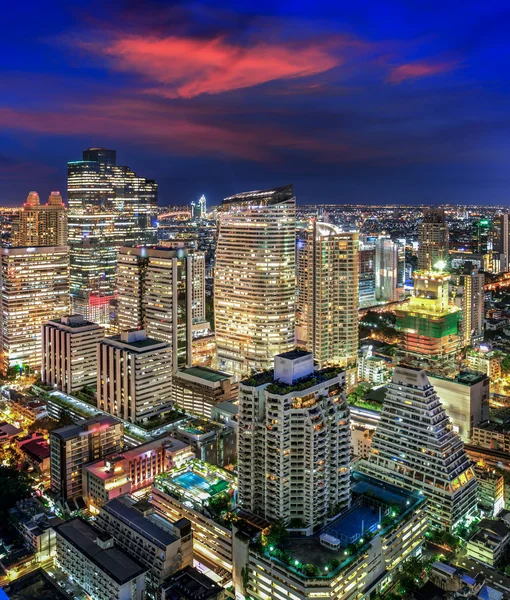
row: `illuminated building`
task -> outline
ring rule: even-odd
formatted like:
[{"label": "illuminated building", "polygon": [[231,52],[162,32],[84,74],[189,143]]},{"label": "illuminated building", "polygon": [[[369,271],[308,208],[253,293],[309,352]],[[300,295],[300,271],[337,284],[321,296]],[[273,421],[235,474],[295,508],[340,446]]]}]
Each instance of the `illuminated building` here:
[{"label": "illuminated building", "polygon": [[471,263],[466,262],[463,270],[459,273],[452,274],[452,284],[454,288],[454,296],[455,304],[461,309],[462,313],[460,324],[460,331],[461,345],[464,347],[472,345],[483,340],[484,333],[485,293],[484,288],[485,278],[484,273],[473,267]]},{"label": "illuminated building", "polygon": [[349,412],[345,397],[345,373],[333,368],[314,372],[313,354],[302,351],[292,351],[274,357],[274,371],[259,373],[240,383],[238,421],[239,425],[238,464],[239,487],[238,500],[241,507],[270,521],[282,519],[286,524],[299,521],[302,530],[308,534],[350,505],[350,449]]},{"label": "illuminated building", "polygon": [[408,304],[400,306],[396,309],[396,327],[402,334],[401,351],[409,358],[437,361],[454,357],[459,348],[459,322],[462,314],[459,308],[451,301],[449,288],[451,279],[451,275],[438,271],[415,271],[413,275],[414,287],[413,294]]},{"label": "illuminated building", "polygon": [[473,254],[482,258],[482,269],[486,271],[492,272],[493,268],[493,227],[490,219],[484,218],[474,221],[472,235],[472,252]]},{"label": "illuminated building", "polygon": [[83,152],[83,160],[68,162],[69,240],[71,251],[71,291],[73,312],[84,315],[86,319],[103,324],[109,324],[109,305],[116,291],[115,281],[118,251],[122,245],[153,243],[156,239],[157,185],[154,181],[139,177],[128,167],[116,165],[116,151],[93,147]]},{"label": "illuminated building", "polygon": [[1,351],[1,372],[5,375],[10,367],[27,367],[38,370],[41,366],[41,327],[46,322],[60,317],[69,313],[69,248],[65,246],[54,246],[50,247],[26,247],[1,249]]},{"label": "illuminated building", "polygon": [[191,447],[183,442],[169,437],[163,437],[116,454],[110,454],[106,457],[97,461],[89,463],[83,467],[82,477],[83,495],[86,505],[94,512],[105,503],[123,494],[132,493],[152,485],[156,476],[176,466],[180,466],[194,456]]},{"label": "illuminated building", "polygon": [[457,524],[475,510],[476,504],[477,487],[474,472],[461,440],[449,427],[449,419],[436,391],[423,370],[397,365],[387,391],[380,420],[373,438],[369,459],[360,463],[359,469],[375,478],[402,488],[423,493],[428,498],[428,515],[433,526],[453,530]]},{"label": "illuminated building", "polygon": [[311,230],[304,232],[298,243],[297,257],[298,273],[298,289],[296,329],[296,342],[311,352],[320,365],[335,364],[345,366],[356,363],[358,348],[358,287],[359,281],[358,232],[344,232],[334,225],[314,222]]},{"label": "illuminated building", "polygon": [[446,262],[448,258],[449,246],[449,235],[448,228],[446,223],[444,210],[436,209],[425,210],[422,222],[418,226],[418,270],[431,270],[437,262],[441,261]]},{"label": "illuminated building", "polygon": [[373,306],[376,304],[375,289],[375,240],[364,235],[360,235],[359,252],[359,308]]},{"label": "illuminated building", "polygon": [[51,490],[62,500],[78,497],[82,494],[82,469],[85,464],[101,458],[108,454],[120,451],[122,447],[124,428],[122,422],[110,416],[104,415],[81,422],[77,425],[71,425],[53,430],[50,434],[50,459]]},{"label": "illuminated building", "polygon": [[144,330],[124,331],[119,335],[104,339],[98,346],[97,397],[97,407],[102,410],[120,418],[135,423],[144,422],[171,408],[171,378],[172,350],[170,345],[162,341],[148,338]]},{"label": "illuminated building", "polygon": [[52,320],[42,326],[42,352],[41,379],[44,384],[53,386],[69,394],[82,389],[85,386],[95,386],[97,375],[97,345],[104,337],[104,329],[97,324],[87,321],[80,315],[69,315],[57,320]]},{"label": "illuminated building", "polygon": [[296,237],[295,200],[291,185],[283,187],[269,190],[242,193],[225,199],[218,208],[218,234],[215,269],[214,306],[217,352],[220,369],[239,375],[269,368],[275,355],[290,350],[294,347],[295,313],[295,249]]},{"label": "illuminated building", "polygon": [[510,239],[509,218],[509,214],[501,212],[492,220],[493,250],[493,256],[492,265],[494,273],[507,272],[510,270],[509,246]]},{"label": "illuminated building", "polygon": [[118,325],[120,330],[135,329],[145,329],[148,336],[171,344],[174,351],[172,357],[172,367],[174,371],[181,366],[190,366],[192,362],[192,342],[194,329],[202,327],[205,321],[205,258],[203,253],[155,247],[123,247],[120,251],[118,261]]},{"label": "illuminated building", "polygon": [[211,418],[214,406],[224,401],[233,400],[235,391],[232,376],[224,373],[203,367],[195,366],[194,367],[178,370],[172,378],[172,396],[174,405],[186,412],[204,417]]},{"label": "illuminated building", "polygon": [[52,191],[46,205],[41,205],[38,192],[30,192],[25,203],[20,211],[13,238],[13,246],[63,246],[68,244],[68,232],[67,211],[59,191]]},{"label": "illuminated building", "polygon": [[404,290],[405,250],[405,246],[395,242],[388,238],[380,237],[375,242],[375,293],[377,301],[394,302],[402,299]]}]

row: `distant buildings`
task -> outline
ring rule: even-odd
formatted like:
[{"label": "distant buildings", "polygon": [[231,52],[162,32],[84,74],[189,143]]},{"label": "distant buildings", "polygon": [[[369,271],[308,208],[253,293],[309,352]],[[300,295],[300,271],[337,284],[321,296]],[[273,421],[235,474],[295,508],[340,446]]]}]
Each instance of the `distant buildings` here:
[{"label": "distant buildings", "polygon": [[148,338],[144,330],[124,331],[119,335],[104,339],[98,346],[97,397],[97,407],[122,419],[135,423],[146,421],[171,408],[171,376],[172,354],[171,345],[162,341]]},{"label": "distant buildings", "polygon": [[104,328],[95,323],[86,320],[80,315],[69,315],[56,320],[52,320],[42,326],[42,350],[41,379],[44,384],[53,386],[69,394],[80,390],[87,385],[95,387],[97,379],[97,344],[104,339]]},{"label": "distant buildings", "polygon": [[271,521],[280,519],[295,528],[310,532],[350,505],[350,445],[349,412],[345,398],[345,372],[329,369],[314,371],[313,354],[301,351],[293,351],[277,355],[274,360],[274,371],[260,373],[240,383],[238,422],[239,426],[238,465],[240,506]]},{"label": "distant buildings", "polygon": [[369,458],[360,464],[360,470],[376,478],[402,488],[418,491],[427,497],[429,518],[433,527],[452,529],[475,509],[477,500],[477,486],[474,472],[459,436],[449,429],[449,420],[436,391],[423,370],[397,366],[387,392],[380,420],[373,439]]},{"label": "distant buildings", "polygon": [[314,222],[311,229],[302,232],[297,247],[297,277],[298,283],[296,331],[296,343],[312,352],[319,365],[334,364],[345,366],[355,364],[358,350],[358,325],[359,245],[358,232],[344,232],[334,225]]},{"label": "distant buildings", "polygon": [[84,151],[82,160],[68,162],[69,239],[71,260],[71,292],[73,313],[81,314],[88,320],[107,325],[109,321],[110,303],[115,298],[117,254],[121,246],[154,243],[156,239],[157,185],[154,181],[137,176],[129,167],[116,165],[116,151],[103,148],[91,148]]},{"label": "distant buildings", "polygon": [[441,209],[431,209],[425,211],[422,221],[418,226],[418,270],[429,271],[435,268],[438,263],[444,263],[448,260],[449,244],[449,233],[445,218],[445,212]]},{"label": "distant buildings", "polygon": [[508,272],[510,269],[510,260],[509,245],[510,239],[509,218],[509,214],[505,212],[501,212],[492,220],[493,242],[493,257],[492,266],[494,272]]},{"label": "distant buildings", "polygon": [[228,372],[241,375],[270,367],[276,354],[290,350],[294,347],[295,321],[295,252],[296,234],[295,199],[291,185],[269,190],[242,193],[225,199],[218,208],[218,236],[216,253],[214,299],[215,327],[219,368]]},{"label": "distant buildings", "polygon": [[477,219],[473,224],[472,239],[472,243],[471,245],[473,254],[480,257],[482,262],[482,270],[492,272],[493,268],[493,230],[491,220],[487,218]]},{"label": "distant buildings", "polygon": [[0,370],[4,376],[13,367],[20,369],[27,367],[33,370],[39,370],[41,366],[41,326],[48,321],[69,314],[69,248],[65,246],[1,248],[0,282],[2,290],[0,302],[1,313],[0,362]]},{"label": "distant buildings", "polygon": [[50,433],[50,451],[51,463],[50,467],[51,483],[51,490],[61,501],[82,496],[82,468],[86,463],[91,462],[111,453],[120,451],[122,447],[124,428],[122,422],[110,416],[101,416],[84,421],[77,425],[71,425],[56,429]]},{"label": "distant buildings", "polygon": [[29,247],[34,246],[65,246],[68,242],[68,231],[67,210],[58,191],[51,192],[46,205],[41,205],[39,195],[34,191],[29,193],[28,197],[19,214],[18,219],[15,223],[13,239],[13,246]]},{"label": "distant buildings", "polygon": [[135,329],[145,329],[149,337],[163,341],[172,346],[172,370],[192,364],[192,343],[194,327],[205,321],[205,257],[203,253],[184,250],[176,250],[158,247],[122,247],[119,253],[118,264],[118,325],[120,330]]}]

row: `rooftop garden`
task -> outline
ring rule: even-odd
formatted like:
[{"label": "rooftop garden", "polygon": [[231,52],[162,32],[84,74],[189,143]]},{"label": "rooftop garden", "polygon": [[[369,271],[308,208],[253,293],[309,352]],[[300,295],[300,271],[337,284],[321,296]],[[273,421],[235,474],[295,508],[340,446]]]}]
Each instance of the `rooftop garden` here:
[{"label": "rooftop garden", "polygon": [[169,424],[179,420],[185,417],[185,414],[178,410],[172,409],[163,413],[159,416],[137,424],[138,426],[147,431],[151,431]]},{"label": "rooftop garden", "polygon": [[294,392],[304,391],[312,387],[328,381],[344,371],[344,369],[336,367],[329,367],[319,371],[315,371],[311,374],[305,377],[298,379],[295,383],[290,385],[279,381],[275,381],[267,386],[266,390],[268,393],[284,395]]}]

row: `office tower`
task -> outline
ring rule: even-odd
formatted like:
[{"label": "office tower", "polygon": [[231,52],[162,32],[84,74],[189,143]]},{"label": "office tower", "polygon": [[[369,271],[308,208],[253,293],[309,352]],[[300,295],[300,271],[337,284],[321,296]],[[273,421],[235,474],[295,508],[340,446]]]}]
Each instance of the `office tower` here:
[{"label": "office tower", "polygon": [[73,312],[84,315],[87,320],[104,324],[109,322],[110,302],[115,295],[116,287],[115,281],[118,249],[124,245],[153,243],[156,238],[155,222],[157,210],[157,184],[153,181],[138,176],[128,167],[117,165],[115,151],[102,148],[91,148],[83,152],[83,160],[68,162],[69,238],[71,253],[71,291]]},{"label": "office tower", "polygon": [[375,242],[375,238],[369,238],[365,235],[361,235],[359,246],[359,308],[373,306],[376,304],[375,286],[375,259],[376,255]]},{"label": "office tower", "polygon": [[52,191],[46,205],[41,205],[38,192],[30,192],[20,212],[14,233],[13,246],[63,246],[68,244],[68,232],[67,211],[59,191]]},{"label": "office tower", "polygon": [[165,579],[181,569],[193,564],[193,547],[191,523],[185,518],[174,523],[162,516],[154,513],[154,509],[137,505],[135,500],[123,495],[117,499],[113,499],[101,507],[96,523],[99,530],[112,537],[121,550],[132,553],[135,557],[148,571],[146,579],[148,598],[158,598],[158,589]]},{"label": "office tower", "polygon": [[238,464],[239,487],[238,498],[240,506],[271,521],[282,519],[286,524],[299,523],[298,528],[310,533],[317,527],[350,505],[350,447],[349,412],[345,397],[345,373],[335,369],[314,370],[313,354],[302,351],[291,351],[274,357],[274,375],[266,372],[254,375],[249,380],[240,382]]},{"label": "office tower", "polygon": [[380,237],[375,242],[375,296],[378,301],[387,302],[394,302],[402,299],[405,275],[405,245],[394,242],[388,238]]},{"label": "office tower", "polygon": [[145,329],[148,336],[171,344],[173,351],[172,361],[173,371],[182,366],[192,366],[192,342],[194,328],[205,322],[205,253],[154,247],[123,247],[120,251],[118,261],[118,325],[120,330],[135,329]]},{"label": "office tower", "polygon": [[296,330],[296,342],[313,353],[320,365],[329,364],[349,365],[356,363],[358,350],[358,308],[359,260],[358,253],[359,245],[357,232],[344,232],[334,225],[313,222],[312,228],[303,233],[298,243],[297,258],[298,286]]},{"label": "office tower", "polygon": [[101,531],[81,517],[76,517],[55,527],[56,541],[56,565],[83,588],[89,597],[99,600],[121,599],[140,600],[145,599],[145,578],[147,569],[130,554],[128,554],[115,545],[112,537],[108,535],[103,535]]},{"label": "office tower", "polygon": [[408,304],[399,306],[396,310],[396,327],[402,334],[401,350],[407,357],[419,360],[425,360],[437,362],[453,358],[458,350],[460,341],[459,334],[459,322],[462,315],[459,309],[450,298],[450,287],[451,275],[439,271],[415,271],[413,275],[414,287],[413,294]]},{"label": "office tower", "polygon": [[85,386],[95,386],[97,375],[97,345],[104,337],[104,330],[100,325],[87,321],[80,315],[69,315],[56,320],[52,320],[42,326],[42,350],[41,379],[44,384],[53,386],[69,394],[80,390]]},{"label": "office tower", "polygon": [[296,275],[295,270],[296,220],[295,213],[296,202],[291,185],[270,190],[242,193],[225,199],[218,208],[218,236],[216,253],[214,303],[217,352],[220,368],[234,374],[245,374],[270,367],[276,354],[290,350],[294,347]]},{"label": "office tower", "polygon": [[1,281],[1,335],[0,339],[1,359],[0,370],[5,375],[10,367],[37,369],[41,368],[41,326],[48,321],[69,314],[69,248],[65,246],[51,246],[53,247],[2,248],[0,277]]},{"label": "office tower", "polygon": [[484,285],[485,279],[484,273],[473,267],[471,263],[467,262],[459,273],[453,273],[451,281],[453,289],[453,295],[455,303],[461,310],[460,331],[461,346],[464,347],[483,340],[484,331],[485,297]]},{"label": "office tower", "polygon": [[171,363],[172,351],[170,345],[162,341],[148,338],[144,330],[124,331],[119,335],[104,339],[98,346],[97,397],[98,408],[127,421],[134,423],[144,422],[171,408]]},{"label": "office tower", "polygon": [[211,419],[213,409],[217,404],[234,399],[235,390],[232,376],[222,372],[199,366],[178,370],[172,378],[172,396],[174,405],[187,413],[191,413]]},{"label": "office tower", "polygon": [[502,272],[507,272],[510,270],[509,249],[510,234],[509,225],[509,213],[501,213],[494,218],[492,223],[493,231],[493,270],[495,273]]},{"label": "office tower", "polygon": [[80,496],[82,492],[82,468],[86,463],[96,460],[110,453],[120,451],[122,447],[124,428],[122,422],[110,416],[104,415],[80,422],[78,425],[71,425],[56,429],[50,433],[50,462],[51,490],[62,500],[66,500]]},{"label": "office tower", "polygon": [[433,527],[452,530],[476,508],[477,485],[473,470],[460,437],[450,430],[448,417],[434,388],[423,370],[397,366],[387,390],[380,421],[373,439],[369,458],[360,463],[360,470],[376,478],[402,488],[421,492],[427,497],[429,518]]},{"label": "office tower", "polygon": [[492,272],[493,268],[493,229],[491,219],[486,218],[476,220],[473,224],[472,237],[472,253],[477,256],[479,256],[482,262],[482,270]]},{"label": "office tower", "polygon": [[449,240],[448,228],[446,223],[444,210],[436,209],[433,209],[424,211],[423,221],[418,225],[418,270],[430,270],[436,267],[437,263],[445,262],[448,260]]},{"label": "office tower", "polygon": [[200,216],[202,218],[206,218],[207,214],[207,203],[205,195],[202,195],[199,200]]},{"label": "office tower", "polygon": [[490,379],[487,375],[466,371],[462,371],[453,377],[445,377],[439,376],[434,373],[426,373],[437,394],[445,411],[450,419],[452,429],[466,444],[470,442],[474,428],[480,424],[489,420]]}]

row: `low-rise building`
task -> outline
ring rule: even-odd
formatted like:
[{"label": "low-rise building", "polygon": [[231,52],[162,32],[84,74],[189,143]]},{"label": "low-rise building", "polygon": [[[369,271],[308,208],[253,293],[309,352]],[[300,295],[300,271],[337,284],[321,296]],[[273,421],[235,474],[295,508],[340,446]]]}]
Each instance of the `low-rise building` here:
[{"label": "low-rise building", "polygon": [[351,452],[354,457],[366,459],[369,455],[373,436],[375,432],[375,428],[356,424],[357,425],[351,424]]},{"label": "low-rise building", "polygon": [[482,576],[472,577],[459,568],[447,563],[436,561],[431,566],[429,574],[430,581],[444,591],[456,592],[462,589],[466,588],[470,593],[475,594],[482,588],[484,578]]},{"label": "low-rise building", "polygon": [[132,556],[116,546],[112,536],[102,532],[81,518],[78,517],[63,523],[56,527],[56,564],[79,584],[88,594],[96,600],[143,600],[145,591],[145,576],[147,569]]},{"label": "low-rise building", "polygon": [[478,484],[477,499],[478,497],[478,507],[491,516],[497,516],[505,507],[505,491],[504,476],[484,464],[477,463],[474,469]]},{"label": "low-rise building", "polygon": [[50,450],[48,442],[44,439],[38,438],[40,439],[32,439],[19,445],[21,451],[33,468],[42,473],[46,473],[50,471]]},{"label": "low-rise building", "polygon": [[183,568],[192,565],[193,557],[193,547],[191,523],[186,519],[181,519],[173,523],[161,515],[154,512],[154,507],[145,501],[136,502],[128,497],[124,496],[110,501],[102,506],[97,517],[97,527],[102,531],[112,536],[120,548],[134,555],[138,561],[148,569],[146,584],[150,597],[155,597],[157,590],[164,580]]},{"label": "low-rise building", "polygon": [[187,567],[173,575],[165,581],[162,587],[162,600],[223,600],[225,597],[225,590],[211,579],[193,567]]},{"label": "low-rise building", "polygon": [[467,362],[469,369],[480,372],[486,375],[493,381],[501,378],[501,363],[504,355],[501,353],[493,351],[485,352],[481,350],[473,350],[467,352]]},{"label": "low-rise building", "polygon": [[387,381],[389,374],[386,361],[382,357],[374,356],[372,352],[371,346],[362,350],[358,356],[358,380],[367,382],[375,386],[382,385]]},{"label": "low-rise building", "polygon": [[507,426],[500,424],[487,421],[473,428],[473,433],[471,441],[471,444],[483,448],[497,450],[505,452],[510,452],[510,430]]},{"label": "low-rise building", "polygon": [[207,418],[211,418],[213,408],[218,404],[224,401],[229,401],[234,398],[235,388],[233,381],[233,376],[201,366],[196,366],[178,370],[172,377],[172,396],[174,405],[185,411]]},{"label": "low-rise building", "polygon": [[503,556],[504,552],[510,541],[510,529],[503,520],[482,519],[478,524],[477,529],[468,540],[466,547],[466,552],[468,557],[491,566],[495,566]]},{"label": "low-rise building", "polygon": [[190,420],[172,431],[172,436],[190,445],[192,448],[196,458],[207,463],[223,467],[234,463],[237,455],[237,430],[227,425],[223,425],[204,419],[197,418]]}]

